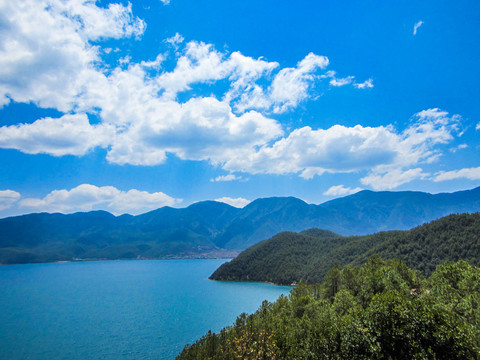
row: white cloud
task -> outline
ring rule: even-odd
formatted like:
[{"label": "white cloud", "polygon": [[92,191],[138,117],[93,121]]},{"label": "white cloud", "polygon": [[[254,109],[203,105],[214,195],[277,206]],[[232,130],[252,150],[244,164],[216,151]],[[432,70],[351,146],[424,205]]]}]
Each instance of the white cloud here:
[{"label": "white cloud", "polygon": [[[285,68],[280,70],[274,77],[270,85],[266,89],[251,80],[256,80],[256,77],[251,76],[247,85],[240,88],[241,92],[240,100],[235,103],[235,108],[240,111],[244,111],[247,109],[256,109],[278,113],[282,113],[294,108],[303,101],[311,97],[310,91],[314,85],[316,81],[326,78],[326,76],[316,74],[319,70],[323,70],[328,66],[329,62],[327,57],[310,53],[293,68]],[[268,74],[279,65],[276,63],[264,63],[264,70]]]},{"label": "white cloud", "polygon": [[324,56],[320,56],[310,53],[303,60],[298,63],[296,68],[287,68],[283,69],[276,75],[271,87],[271,92],[270,96],[273,103],[273,111],[276,113],[280,113],[297,106],[299,103],[308,97],[308,91],[315,79],[314,72],[318,69],[325,69],[329,63],[329,59]]},{"label": "white cloud", "polygon": [[[167,153],[172,153],[183,160],[208,160],[213,164],[221,164],[233,157],[239,156],[243,153],[250,153],[257,147],[283,134],[279,123],[260,114],[252,111],[239,116],[234,115],[228,105],[213,98],[199,98],[190,100],[184,104],[173,102],[151,103],[151,109],[147,108],[147,112],[126,130],[117,136],[107,156],[108,161],[120,164],[151,165],[159,164],[164,161]],[[158,105],[160,111],[155,111]]]},{"label": "white cloud", "polygon": [[128,56],[123,57],[118,60],[119,64],[123,65],[127,65],[129,64],[131,60],[131,56],[127,55]]},{"label": "white cloud", "polygon": [[215,178],[210,180],[212,182],[224,182],[229,181],[242,180],[242,178],[241,176],[237,176],[233,174],[229,174],[227,175],[219,176]]},{"label": "white cloud", "polygon": [[6,104],[11,100],[19,102],[33,102],[43,107],[53,107],[65,112],[75,108],[76,97],[80,95],[89,84],[101,81],[104,76],[97,69],[97,63],[100,59],[98,46],[91,45],[90,41],[107,38],[118,38],[141,35],[145,28],[145,22],[132,16],[131,5],[110,4],[107,8],[97,7],[94,1],[86,1],[72,0],[68,1],[54,0],[44,1],[32,0],[0,1],[0,50],[0,106]]},{"label": "white cloud", "polygon": [[374,87],[373,83],[373,79],[368,79],[362,83],[358,83],[354,80],[354,76],[348,76],[344,78],[338,78],[334,75],[336,75],[335,71],[329,71],[322,75],[322,78],[331,78],[329,84],[335,87],[339,87],[351,84],[356,88],[359,89],[373,88]]},{"label": "white cloud", "polygon": [[480,166],[475,168],[466,168],[458,170],[448,171],[442,171],[435,173],[433,180],[436,182],[451,180],[459,179],[464,178],[470,180],[480,180]]},{"label": "white cloud", "polygon": [[83,114],[77,114],[75,115],[65,115],[60,118],[46,118],[40,119],[31,124],[24,124],[0,127],[0,148],[17,149],[25,153],[32,154],[44,153],[56,156],[60,156],[68,154],[75,155],[83,155],[95,147],[100,146],[104,147],[112,141],[114,137],[114,130],[111,126],[99,125],[90,125],[87,115]]},{"label": "white cloud", "polygon": [[140,64],[141,67],[146,68],[159,69],[161,65],[161,64],[165,59],[165,58],[162,54],[158,54],[155,60],[149,61],[142,61]]},{"label": "white cloud", "polygon": [[416,168],[412,169],[405,170],[399,169],[394,169],[390,171],[383,173],[373,173],[365,177],[360,180],[362,184],[367,185],[376,190],[386,190],[393,189],[401,185],[412,181],[418,179],[424,179],[430,175],[428,173],[424,173],[421,168]]},{"label": "white cloud", "polygon": [[16,203],[17,203],[21,196],[21,194],[15,191],[9,190],[3,190],[1,191],[0,192],[0,211],[3,210],[10,208]]},{"label": "white cloud", "polygon": [[234,172],[265,173],[274,174],[299,173],[302,177],[309,178],[326,172],[335,173],[369,170],[379,173],[384,173],[394,168],[407,168],[423,162],[433,162],[442,154],[437,145],[449,143],[458,129],[459,117],[455,115],[451,116],[437,109],[430,109],[414,115],[412,124],[402,132],[397,132],[393,126],[365,127],[359,125],[352,127],[337,125],[327,129],[321,129],[315,130],[307,126],[293,131],[287,136],[278,140],[270,146],[266,145],[261,147],[258,151],[241,154],[227,161],[223,167],[227,170]]},{"label": "white cloud", "polygon": [[260,58],[258,59],[247,57],[238,52],[231,53],[229,61],[231,69],[233,69],[229,78],[231,82],[231,87],[224,97],[225,101],[234,103],[234,108],[241,113],[248,109],[269,109],[273,103],[265,97],[262,87],[256,84],[257,80],[263,77],[267,77],[280,65],[276,62],[268,62]]},{"label": "white cloud", "polygon": [[330,85],[337,87],[345,86],[346,85],[351,84],[354,78],[353,76],[349,76],[345,78],[334,78],[329,81]]},{"label": "white cloud", "polygon": [[117,213],[126,213],[137,214],[159,208],[165,206],[173,206],[179,204],[183,200],[173,198],[161,192],[150,193],[145,191],[141,191],[134,189],[132,189],[126,192],[121,191],[110,201],[108,205],[110,209]]},{"label": "white cloud", "polygon": [[238,198],[223,197],[221,198],[214,199],[216,200],[214,201],[226,203],[227,204],[238,208],[242,208],[249,204],[251,201],[240,197]]},{"label": "white cloud", "polygon": [[331,187],[326,191],[322,194],[329,196],[337,196],[348,195],[356,193],[363,190],[362,188],[358,187],[354,188],[346,187],[343,185],[337,185]]},{"label": "white cloud", "polygon": [[190,89],[190,85],[194,83],[201,83],[209,81],[214,81],[226,78],[229,73],[229,69],[226,63],[223,59],[223,54],[215,50],[212,45],[199,42],[192,41],[186,44],[185,53],[178,59],[176,67],[174,71],[161,74],[155,81],[159,88],[164,90],[163,97],[169,100],[175,99],[178,93]]},{"label": "white cloud", "polygon": [[[391,128],[380,127],[376,128],[364,127],[358,125],[352,128],[336,125],[328,129],[314,130],[307,126],[293,131],[288,136],[277,141],[270,147],[265,146],[249,156],[237,157],[227,162],[225,168],[232,171],[241,171],[255,173],[272,173],[276,174],[295,173],[312,168],[323,171],[336,172],[348,172],[392,162],[398,150],[393,147],[402,140]],[[384,146],[391,143],[391,150]]]},{"label": "white cloud", "polygon": [[137,214],[165,206],[172,206],[177,204],[183,200],[173,198],[161,192],[150,193],[133,189],[128,191],[121,191],[112,186],[107,186],[99,187],[88,184],[82,184],[70,190],[55,190],[51,192],[42,199],[36,198],[25,198],[18,203],[20,207],[29,209],[30,211],[53,212],[69,213],[79,211],[90,211],[96,209],[102,209],[110,211],[116,214],[128,213],[133,214]]},{"label": "white cloud", "polygon": [[476,130],[480,130],[480,121],[476,126]]},{"label": "white cloud", "polygon": [[373,81],[371,78],[362,83],[354,83],[353,86],[359,89],[372,88],[374,87],[373,82]]},{"label": "white cloud", "polygon": [[[273,70],[280,65],[276,62],[268,62],[260,58],[254,59],[243,55],[239,52],[234,52],[229,55],[219,52],[210,44],[192,41],[186,44],[185,48],[177,60],[177,65],[173,71],[163,73],[154,80],[155,84],[163,91],[162,99],[171,100],[175,99],[180,92],[191,90],[192,85],[199,83],[213,83],[217,81],[227,79],[230,83],[230,88],[224,95],[224,101],[232,103],[237,111],[242,112],[252,109],[268,109],[278,102],[285,101],[279,93],[278,84],[275,88],[275,80],[279,80],[288,68],[282,70],[275,77],[266,96],[262,88],[255,83],[258,79],[269,76]],[[303,63],[310,62],[309,57],[318,57],[311,54],[299,63],[304,67],[302,71],[306,71],[310,68]],[[259,100],[252,97],[256,90],[260,90],[262,100],[266,104],[260,104]],[[171,38],[166,40],[177,44],[176,40]]]},{"label": "white cloud", "polygon": [[[220,80],[227,79],[230,81],[230,88],[224,97],[227,102],[237,102],[238,98],[255,86],[255,81],[261,77],[269,74],[273,69],[277,68],[279,64],[275,62],[268,62],[261,59],[255,59],[245,56],[238,52],[234,52],[229,56],[216,50],[213,45],[195,41],[191,41],[187,43],[177,59],[177,64],[174,70],[170,72],[165,72],[154,79],[154,83],[163,91],[162,98],[168,100],[174,100],[180,92],[186,91],[191,89],[192,85],[199,83],[213,83]],[[184,40],[178,33],[175,37],[165,40],[171,43],[178,49],[178,45]],[[242,106],[241,112],[254,107]],[[240,105],[235,105],[238,110]]]},{"label": "white cloud", "polygon": [[437,108],[432,108],[430,109],[424,110],[419,112],[415,114],[415,116],[422,120],[427,120],[431,119],[438,120],[446,119],[447,115],[448,117],[448,112],[442,110]]},{"label": "white cloud", "polygon": [[165,39],[165,43],[166,42],[172,45],[175,49],[176,50],[178,50],[179,45],[184,42],[184,37],[177,32],[175,35],[169,38]]},{"label": "white cloud", "polygon": [[138,37],[144,33],[146,26],[143,20],[133,16],[131,2],[127,6],[117,3],[110,3],[107,8],[97,7],[96,1],[82,0],[65,1],[53,0],[49,0],[50,7],[47,10],[54,16],[61,17],[64,22],[69,26],[72,21],[76,26],[76,31],[90,40],[97,40],[101,38],[109,38],[118,39],[134,35]]},{"label": "white cloud", "polygon": [[418,30],[424,23],[423,21],[418,21],[418,22],[414,24],[413,33],[413,35],[416,35]]},{"label": "white cloud", "polygon": [[170,0],[159,0],[165,5],[166,5],[170,4]]}]

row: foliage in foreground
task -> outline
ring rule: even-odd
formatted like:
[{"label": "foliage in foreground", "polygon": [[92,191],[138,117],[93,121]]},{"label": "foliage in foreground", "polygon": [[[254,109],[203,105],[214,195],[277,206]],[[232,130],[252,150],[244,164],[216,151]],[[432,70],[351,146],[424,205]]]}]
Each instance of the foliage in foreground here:
[{"label": "foliage in foreground", "polygon": [[424,279],[418,271],[410,269],[402,260],[383,260],[377,256],[372,256],[362,267],[335,266],[329,271],[322,284],[301,284],[290,292],[288,297],[281,296],[275,303],[264,302],[257,312],[251,315],[241,314],[233,326],[221,330],[219,334],[209,332],[194,344],[186,346],[176,359],[433,359],[480,359],[480,269],[462,261],[440,265],[428,279]]}]

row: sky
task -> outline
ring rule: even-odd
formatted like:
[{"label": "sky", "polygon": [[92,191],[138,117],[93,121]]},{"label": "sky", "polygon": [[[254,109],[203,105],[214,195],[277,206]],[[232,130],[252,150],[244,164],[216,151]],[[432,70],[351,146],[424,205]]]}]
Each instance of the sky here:
[{"label": "sky", "polygon": [[155,0],[122,1],[52,0],[0,0],[0,217],[37,212],[64,212],[106,210],[116,214],[138,214],[164,206],[184,207],[201,200],[223,201],[239,208],[260,197],[291,196],[316,204],[363,190],[452,192],[480,186],[480,104],[479,100],[480,60],[480,1],[387,1]]}]

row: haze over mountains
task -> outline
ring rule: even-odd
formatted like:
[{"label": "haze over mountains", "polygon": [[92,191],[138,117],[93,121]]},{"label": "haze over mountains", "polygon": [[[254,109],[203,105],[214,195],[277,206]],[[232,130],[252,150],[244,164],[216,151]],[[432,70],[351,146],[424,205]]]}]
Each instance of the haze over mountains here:
[{"label": "haze over mountains", "polygon": [[182,209],[164,207],[138,216],[124,215],[116,217],[108,212],[96,211],[66,215],[41,213],[0,219],[0,263],[22,263],[84,259],[180,258],[185,257],[211,257],[232,256],[237,252],[283,231],[301,231],[313,227],[329,230],[342,235],[364,235],[386,230],[406,230],[449,214],[480,211],[480,187],[471,190],[433,195],[421,192],[382,192],[364,191],[318,205],[313,205],[292,197],[257,199],[242,209],[235,208],[229,205],[212,201],[199,202]]}]

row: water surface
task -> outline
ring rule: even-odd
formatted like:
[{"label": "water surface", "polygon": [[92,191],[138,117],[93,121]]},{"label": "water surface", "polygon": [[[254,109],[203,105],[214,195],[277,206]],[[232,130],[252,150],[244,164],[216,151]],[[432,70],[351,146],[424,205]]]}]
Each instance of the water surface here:
[{"label": "water surface", "polygon": [[258,283],[220,282],[208,280],[208,276],[226,260],[211,259],[205,260],[110,261],[0,266],[0,359],[173,359],[183,348],[186,343],[191,343],[209,330],[216,332],[227,325],[231,325],[241,312],[253,313],[264,299],[272,301],[282,294],[287,294],[291,288]]}]

